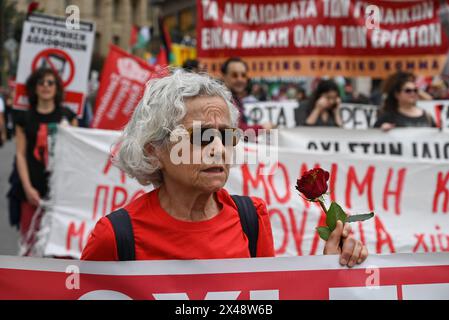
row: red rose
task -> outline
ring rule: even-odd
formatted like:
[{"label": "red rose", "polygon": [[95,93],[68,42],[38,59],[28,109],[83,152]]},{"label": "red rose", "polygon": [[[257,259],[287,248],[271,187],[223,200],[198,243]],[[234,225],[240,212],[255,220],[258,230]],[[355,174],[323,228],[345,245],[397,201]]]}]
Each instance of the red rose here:
[{"label": "red rose", "polygon": [[312,200],[318,198],[327,192],[328,188],[327,182],[329,179],[330,173],[320,168],[310,170],[303,174],[301,178],[297,180],[296,189],[306,197],[307,199]]}]

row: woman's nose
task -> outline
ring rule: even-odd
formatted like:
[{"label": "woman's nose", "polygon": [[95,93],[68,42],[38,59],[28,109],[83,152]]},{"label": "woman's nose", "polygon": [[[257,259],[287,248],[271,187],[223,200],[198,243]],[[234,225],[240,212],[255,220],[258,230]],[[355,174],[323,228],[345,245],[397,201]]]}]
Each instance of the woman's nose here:
[{"label": "woman's nose", "polygon": [[225,148],[222,141],[221,137],[217,136],[214,136],[214,137],[210,145],[211,145],[210,150],[210,156],[218,160],[218,159],[222,158],[225,152]]}]

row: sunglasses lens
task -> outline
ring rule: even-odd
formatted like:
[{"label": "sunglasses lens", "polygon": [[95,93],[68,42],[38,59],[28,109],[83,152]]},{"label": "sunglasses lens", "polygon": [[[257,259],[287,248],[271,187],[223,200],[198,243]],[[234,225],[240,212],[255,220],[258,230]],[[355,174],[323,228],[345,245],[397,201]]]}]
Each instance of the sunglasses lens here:
[{"label": "sunglasses lens", "polygon": [[223,129],[219,130],[208,128],[194,129],[189,130],[190,137],[190,141],[192,145],[203,146],[210,145],[208,144],[212,143],[216,136],[219,136],[224,146],[236,146],[239,140],[240,136],[238,130],[233,128]]},{"label": "sunglasses lens", "polygon": [[231,129],[224,129],[220,130],[222,141],[225,146],[236,146],[240,138],[240,131],[237,129],[233,128]]},{"label": "sunglasses lens", "polygon": [[204,146],[208,145],[213,142],[213,141],[215,138],[215,131],[208,128],[202,128],[201,131],[201,145]]},{"label": "sunglasses lens", "polygon": [[55,81],[51,80],[40,80],[39,79],[38,84],[42,86],[46,84],[48,86],[53,86],[55,83]]},{"label": "sunglasses lens", "polygon": [[208,130],[208,128],[194,128],[196,129],[192,129],[189,131],[190,137],[190,141],[192,145],[201,146],[205,146],[209,144],[213,141],[214,137],[213,135],[206,133],[205,135],[206,130]]}]

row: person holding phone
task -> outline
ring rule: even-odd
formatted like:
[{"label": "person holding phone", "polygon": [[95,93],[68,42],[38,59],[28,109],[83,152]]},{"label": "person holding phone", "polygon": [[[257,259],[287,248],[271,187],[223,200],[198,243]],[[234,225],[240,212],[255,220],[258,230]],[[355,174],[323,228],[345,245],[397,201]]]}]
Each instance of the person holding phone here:
[{"label": "person holding phone", "polygon": [[339,113],[339,109],[341,104],[341,100],[337,84],[332,80],[321,80],[318,84],[310,99],[304,103],[302,103],[295,111],[296,120],[298,125],[303,126],[317,126],[340,127],[342,126],[342,121]]}]

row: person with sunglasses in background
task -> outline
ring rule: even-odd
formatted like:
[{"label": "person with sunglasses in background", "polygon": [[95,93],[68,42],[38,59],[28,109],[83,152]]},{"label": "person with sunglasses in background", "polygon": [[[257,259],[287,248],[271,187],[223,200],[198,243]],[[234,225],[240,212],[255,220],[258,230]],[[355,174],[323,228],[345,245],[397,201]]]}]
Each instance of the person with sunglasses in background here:
[{"label": "person with sunglasses in background", "polygon": [[34,234],[38,231],[32,227],[40,225],[34,216],[42,200],[49,196],[49,177],[50,173],[49,158],[53,153],[53,149],[55,145],[55,136],[58,124],[64,123],[68,125],[77,126],[76,115],[62,104],[63,98],[63,84],[57,73],[50,68],[40,68],[32,73],[26,81],[26,87],[30,110],[15,113],[15,120],[16,128],[16,167],[20,183],[15,197],[21,199],[20,212],[20,222],[19,229],[23,248],[27,248],[27,252],[22,252],[23,255],[32,255],[31,251],[34,240]]},{"label": "person with sunglasses in background", "polygon": [[388,131],[396,127],[436,127],[436,124],[432,116],[425,111],[416,106],[419,96],[419,90],[415,83],[415,78],[413,74],[405,72],[399,72],[389,77],[385,83],[384,89],[386,96],[374,127],[379,128],[384,131]]},{"label": "person with sunglasses in background", "polygon": [[[124,207],[100,219],[92,232],[82,253],[81,260],[112,261],[143,260],[175,260],[271,257],[275,254],[269,214],[265,202],[255,197],[231,196],[224,187],[227,182],[235,148],[241,139],[237,128],[240,112],[233,103],[231,93],[221,83],[207,76],[178,70],[171,75],[160,79],[150,80],[146,85],[144,97],[135,110],[116,145],[113,163],[144,186],[152,185],[154,189],[132,201]],[[350,227],[340,223],[327,242],[325,248],[325,254],[341,254],[341,263],[351,266],[366,260],[367,249],[350,235]]]},{"label": "person with sunglasses in background", "polygon": [[244,130],[252,129],[257,133],[260,129],[270,130],[276,127],[273,123],[269,122],[252,125],[248,124],[248,120],[245,114],[244,103],[244,98],[248,96],[248,84],[249,86],[248,68],[247,64],[239,57],[230,57],[222,64],[221,69],[222,79],[226,87],[231,91],[234,104],[236,105],[240,113],[240,118],[238,127]]}]

